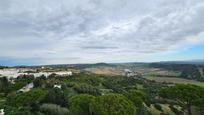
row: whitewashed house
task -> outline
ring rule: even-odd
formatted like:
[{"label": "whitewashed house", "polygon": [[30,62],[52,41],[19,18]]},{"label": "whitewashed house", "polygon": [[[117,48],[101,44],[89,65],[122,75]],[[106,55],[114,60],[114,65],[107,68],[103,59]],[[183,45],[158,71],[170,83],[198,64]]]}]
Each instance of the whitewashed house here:
[{"label": "whitewashed house", "polygon": [[54,85],[54,88],[59,88],[60,90],[62,86],[60,85]]},{"label": "whitewashed house", "polygon": [[0,109],[0,115],[5,115],[4,109]]},{"label": "whitewashed house", "polygon": [[50,74],[51,74],[53,73],[43,72],[38,72],[40,73],[35,73],[33,74],[35,78],[40,77],[43,75],[47,78]]},{"label": "whitewashed house", "polygon": [[16,92],[27,92],[31,90],[34,86],[34,84],[32,83],[30,83],[28,84]]},{"label": "whitewashed house", "polygon": [[128,77],[140,76],[141,74],[137,72],[129,70],[130,69],[125,69],[124,71],[124,75]]},{"label": "whitewashed house", "polygon": [[55,74],[62,76],[72,76],[73,75],[72,71],[63,71],[61,72],[55,72]]}]

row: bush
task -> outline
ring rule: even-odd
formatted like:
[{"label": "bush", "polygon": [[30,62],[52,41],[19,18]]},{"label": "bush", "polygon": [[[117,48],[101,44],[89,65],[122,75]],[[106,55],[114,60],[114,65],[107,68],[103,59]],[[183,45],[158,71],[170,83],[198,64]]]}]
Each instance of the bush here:
[{"label": "bush", "polygon": [[31,109],[28,107],[17,107],[19,108],[7,106],[6,105],[5,110],[6,115],[44,115],[44,114],[38,111],[34,112],[29,110]]},{"label": "bush", "polygon": [[169,107],[171,110],[172,111],[177,115],[182,115],[182,112],[177,109],[177,108],[172,105],[169,106]]},{"label": "bush", "polygon": [[44,104],[40,107],[40,111],[46,115],[70,115],[70,114],[67,108],[60,107],[59,105],[51,104]]},{"label": "bush", "polygon": [[7,104],[11,106],[16,106],[14,107],[19,106],[17,107],[22,106],[29,106],[34,103],[40,103],[46,94],[46,91],[39,89],[33,89],[29,91],[30,92],[15,94],[9,95],[7,99]]},{"label": "bush", "polygon": [[50,103],[59,105],[63,107],[66,107],[68,103],[68,101],[67,97],[62,90],[58,89],[53,89],[49,91],[45,97],[43,101],[45,103]]},{"label": "bush", "polygon": [[146,106],[149,107],[151,106],[151,102],[149,98],[148,97],[145,101]]},{"label": "bush", "polygon": [[143,107],[143,103],[145,100],[145,94],[143,92],[136,90],[132,90],[128,91],[128,92],[124,94],[127,98],[133,102],[135,106],[139,108]]},{"label": "bush", "polygon": [[41,78],[37,78],[33,81],[34,87],[38,88],[36,87],[41,87],[43,83],[43,80],[39,79]]},{"label": "bush", "polygon": [[9,82],[7,78],[5,77],[0,77],[0,92],[3,93],[1,92],[8,93]]},{"label": "bush", "polygon": [[90,85],[84,84],[78,84],[74,86],[74,90],[78,92],[79,93],[85,93],[96,96],[99,95],[100,95],[100,93],[99,89],[96,88]]},{"label": "bush", "polygon": [[87,115],[91,114],[90,110],[90,106],[89,108],[91,102],[93,101],[94,97],[94,96],[86,94],[82,94],[78,95],[71,97],[69,103],[70,101],[70,106],[69,108],[72,113],[76,114],[80,114]]},{"label": "bush", "polygon": [[124,96],[120,94],[107,94],[109,95],[104,95],[96,98],[91,102],[90,106],[91,112],[97,115],[134,115],[136,114],[136,110],[134,104]]}]

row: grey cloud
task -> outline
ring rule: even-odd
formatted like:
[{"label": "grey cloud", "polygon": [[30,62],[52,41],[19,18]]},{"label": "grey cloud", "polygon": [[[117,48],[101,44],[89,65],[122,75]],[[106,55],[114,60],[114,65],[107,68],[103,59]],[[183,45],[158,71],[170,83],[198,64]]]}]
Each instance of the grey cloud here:
[{"label": "grey cloud", "polygon": [[[88,61],[109,60],[110,55],[123,59],[128,57],[132,58],[138,55],[143,55],[170,51],[175,46],[179,46],[186,42],[189,36],[195,36],[204,31],[204,16],[202,15],[204,11],[204,0],[173,0],[169,1],[159,0],[149,0],[148,2],[140,0],[85,0],[81,1],[77,0],[61,0],[57,1],[53,0],[34,0],[24,1],[8,0],[6,1],[0,1],[0,50],[1,56],[16,58],[39,58],[52,57],[49,63],[60,61],[70,62],[77,61],[81,62]],[[72,59],[68,59],[68,57],[82,57],[77,60]],[[123,55],[120,57],[117,55]]]},{"label": "grey cloud", "polygon": [[92,50],[97,49],[102,49],[100,50],[107,49],[117,49],[119,47],[112,47],[100,46],[85,46],[87,47],[82,47],[82,49],[94,49]]}]

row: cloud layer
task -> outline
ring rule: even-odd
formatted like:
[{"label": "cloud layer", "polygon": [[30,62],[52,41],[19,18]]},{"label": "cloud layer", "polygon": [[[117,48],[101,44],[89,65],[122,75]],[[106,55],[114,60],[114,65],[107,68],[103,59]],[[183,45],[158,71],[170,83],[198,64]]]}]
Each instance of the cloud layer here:
[{"label": "cloud layer", "polygon": [[204,41],[204,0],[172,0],[168,1],[164,0],[149,0],[148,2],[143,0],[62,0],[31,0],[27,1],[13,0],[1,0],[0,5],[0,58],[9,58],[23,60],[39,60],[35,62],[35,64],[72,63],[84,63],[108,61],[121,61],[136,60],[152,54],[163,52],[174,51],[185,46],[200,43]]}]

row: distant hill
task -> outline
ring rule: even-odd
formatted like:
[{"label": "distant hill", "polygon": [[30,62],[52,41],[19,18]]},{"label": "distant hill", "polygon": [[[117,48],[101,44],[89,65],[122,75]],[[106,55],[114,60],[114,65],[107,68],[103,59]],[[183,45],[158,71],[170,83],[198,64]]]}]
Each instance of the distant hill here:
[{"label": "distant hill", "polygon": [[189,64],[184,63],[186,64],[180,63],[171,63],[173,62],[169,63],[171,62],[165,63],[167,62],[163,63],[159,62],[160,63],[151,63],[150,62],[149,67],[160,68],[162,68],[168,70],[177,71],[181,71],[181,73],[180,77],[184,78],[189,79],[200,81],[204,81],[204,65],[199,63],[199,64],[191,64],[187,63]]},{"label": "distant hill", "polygon": [[[62,64],[48,65],[39,65],[42,66],[46,67],[59,68],[63,68],[72,67],[80,69],[88,68],[95,67],[114,67],[115,65],[114,64],[102,63],[97,63],[93,64]],[[38,66],[29,66],[32,67],[40,67]]]},{"label": "distant hill", "polygon": [[199,60],[194,60],[180,61],[166,61],[156,62],[159,63],[164,63],[165,65],[165,63],[169,64],[173,63],[171,64],[193,64],[200,65],[204,65],[204,59],[197,59]]},{"label": "distant hill", "polygon": [[99,67],[114,67],[114,65],[113,64],[103,63],[97,63],[95,64],[79,64],[73,65],[76,67],[81,69],[86,68]]}]

